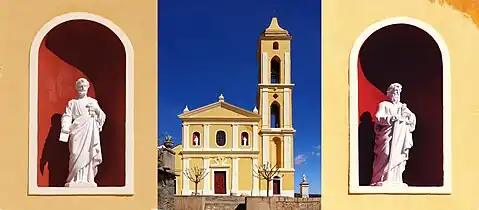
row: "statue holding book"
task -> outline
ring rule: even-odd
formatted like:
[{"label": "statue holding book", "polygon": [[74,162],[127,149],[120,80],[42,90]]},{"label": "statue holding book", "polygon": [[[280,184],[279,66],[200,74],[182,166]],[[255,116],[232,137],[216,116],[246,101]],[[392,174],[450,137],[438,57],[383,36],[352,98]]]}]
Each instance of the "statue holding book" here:
[{"label": "statue holding book", "polygon": [[68,142],[70,154],[69,161],[69,172],[65,186],[68,187],[96,187],[95,178],[98,171],[98,167],[102,162],[102,157],[100,141],[100,133],[105,122],[106,116],[95,99],[86,95],[90,86],[89,82],[84,78],[79,78],[76,83],[76,89],[78,94],[77,98],[73,99],[69,101],[61,120],[61,128],[60,141],[64,142]]}]

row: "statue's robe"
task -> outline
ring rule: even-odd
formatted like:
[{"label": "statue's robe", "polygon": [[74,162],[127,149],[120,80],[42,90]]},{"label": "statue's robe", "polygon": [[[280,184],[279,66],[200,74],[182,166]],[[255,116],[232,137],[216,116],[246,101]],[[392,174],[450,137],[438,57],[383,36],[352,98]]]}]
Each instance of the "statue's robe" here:
[{"label": "statue's robe", "polygon": [[[399,102],[395,103],[388,101],[384,101],[379,104],[375,117],[376,117],[375,129],[375,141],[374,152],[375,156],[373,168],[373,174],[371,184],[372,185],[400,184],[405,185],[403,181],[402,175],[405,170],[406,164],[409,157],[409,151],[413,145],[412,133],[415,129],[416,121],[416,117],[406,106]],[[403,119],[407,118],[409,119],[409,123],[405,120],[392,122],[392,116],[399,118],[403,117]]]},{"label": "statue's robe", "polygon": [[[107,116],[99,107],[97,100],[89,97],[86,97],[81,99],[73,99],[69,101],[62,118],[62,129],[70,130],[68,140],[70,153],[69,168],[69,174],[67,180],[67,185],[73,183],[89,183],[95,185],[94,179],[98,171],[98,165],[102,163],[102,156],[100,142],[100,133]],[[88,103],[98,107],[99,113],[97,114],[87,108]]]}]

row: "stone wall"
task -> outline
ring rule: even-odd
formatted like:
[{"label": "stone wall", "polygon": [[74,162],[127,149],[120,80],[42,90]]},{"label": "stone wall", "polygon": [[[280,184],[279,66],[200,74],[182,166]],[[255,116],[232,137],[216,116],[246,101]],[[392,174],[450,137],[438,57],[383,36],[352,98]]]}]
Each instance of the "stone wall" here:
[{"label": "stone wall", "polygon": [[317,210],[321,209],[321,205],[320,198],[301,198],[279,197],[246,197],[246,209],[249,210],[308,210]]},{"label": "stone wall", "polygon": [[169,210],[174,209],[175,205],[175,199],[174,197],[176,188],[176,184],[174,170],[174,157],[175,153],[171,149],[161,145],[158,149],[158,182],[157,186],[158,194],[158,210]]},{"label": "stone wall", "polygon": [[177,210],[205,210],[205,197],[203,196],[175,196],[174,198],[175,204],[174,209]]},{"label": "stone wall", "polygon": [[175,210],[319,210],[321,207],[320,198],[301,198],[279,197],[251,197],[229,196],[175,196]]},{"label": "stone wall", "polygon": [[175,189],[175,176],[167,172],[161,171],[163,170],[158,170],[158,183],[157,187],[158,191],[158,209],[161,210],[169,210],[174,209],[174,205],[175,197],[174,199]]}]

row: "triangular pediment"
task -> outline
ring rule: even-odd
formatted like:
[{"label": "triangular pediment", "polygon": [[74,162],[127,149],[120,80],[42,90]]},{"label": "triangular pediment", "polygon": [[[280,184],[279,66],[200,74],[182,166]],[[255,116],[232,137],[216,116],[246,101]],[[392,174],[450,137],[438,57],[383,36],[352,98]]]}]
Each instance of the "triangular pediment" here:
[{"label": "triangular pediment", "polygon": [[181,119],[259,119],[260,115],[256,113],[246,110],[225,102],[220,101],[220,102],[213,103],[199,108],[191,111],[188,111],[178,116]]}]

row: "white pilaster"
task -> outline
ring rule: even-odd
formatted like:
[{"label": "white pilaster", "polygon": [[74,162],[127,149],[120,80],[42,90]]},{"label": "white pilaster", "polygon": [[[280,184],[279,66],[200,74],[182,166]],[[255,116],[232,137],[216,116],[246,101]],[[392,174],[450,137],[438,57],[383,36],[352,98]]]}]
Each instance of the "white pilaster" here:
[{"label": "white pilaster", "polygon": [[290,52],[285,52],[284,55],[284,72],[285,84],[290,84],[291,82],[291,75],[290,71],[291,67]]},{"label": "white pilaster", "polygon": [[237,157],[233,157],[232,160],[232,187],[231,191],[235,193],[239,192],[238,191],[238,182],[239,164],[239,158]]},{"label": "white pilaster", "polygon": [[262,81],[261,83],[265,84],[269,83],[269,79],[268,75],[269,71],[268,64],[268,56],[267,52],[262,52],[261,66],[262,76]]},{"label": "white pilaster", "polygon": [[258,127],[257,125],[253,125],[252,139],[253,149],[254,151],[258,151]]},{"label": "white pilaster", "polygon": [[190,195],[189,186],[190,181],[186,175],[185,176],[184,170],[188,169],[189,167],[189,158],[183,158],[183,165],[182,170],[183,168],[182,175],[182,182],[183,186],[182,195]]},{"label": "white pilaster", "polygon": [[262,126],[263,128],[267,128],[268,126],[268,118],[269,114],[268,107],[269,109],[268,96],[268,90],[267,88],[263,88],[262,91],[262,108],[261,112],[262,118]]},{"label": "white pilaster", "polygon": [[[259,196],[260,191],[259,186],[259,179],[258,177],[253,175],[252,192],[252,196]],[[252,160],[253,170],[257,170],[258,164],[258,160],[257,158],[253,158]]]},{"label": "white pilaster", "polygon": [[262,160],[263,164],[265,164],[270,161],[269,154],[269,136],[262,136],[262,149],[263,155]]},{"label": "white pilaster", "polygon": [[237,149],[238,147],[238,134],[239,136],[238,130],[238,126],[237,124],[233,124],[232,131],[233,129],[233,138],[232,136],[233,144],[233,149]]},{"label": "white pilaster", "polygon": [[210,179],[211,175],[210,170],[210,159],[208,158],[204,158],[203,161],[203,167],[208,170],[207,171],[208,174],[206,176],[203,181],[203,195],[209,195],[210,193]]},{"label": "white pilaster", "polygon": [[283,155],[284,168],[291,168],[291,157],[290,159],[291,154],[290,137],[291,136],[284,136],[284,140]]},{"label": "white pilaster", "polygon": [[294,136],[292,134],[291,137],[290,135],[288,139],[289,149],[289,165],[290,163],[289,168],[291,168],[289,169],[294,168],[294,153],[293,155],[294,147],[293,140]]},{"label": "white pilaster", "polygon": [[189,125],[183,125],[183,146],[184,150],[190,149],[189,148],[190,140],[189,129]]},{"label": "white pilaster", "polygon": [[210,125],[208,124],[204,124],[203,126],[204,132],[203,130],[204,135],[203,140],[204,141],[203,144],[205,149],[208,149],[209,147],[209,139],[210,135],[209,131]]},{"label": "white pilaster", "polygon": [[284,101],[283,108],[284,106],[283,113],[283,126],[286,128],[290,128],[290,109],[291,111],[290,102],[290,88],[285,88],[284,91]]}]

